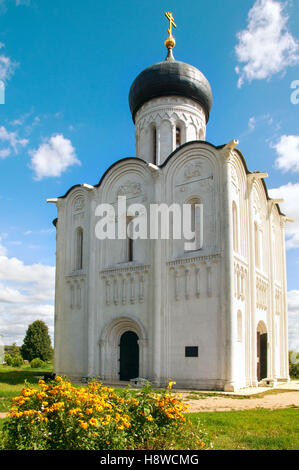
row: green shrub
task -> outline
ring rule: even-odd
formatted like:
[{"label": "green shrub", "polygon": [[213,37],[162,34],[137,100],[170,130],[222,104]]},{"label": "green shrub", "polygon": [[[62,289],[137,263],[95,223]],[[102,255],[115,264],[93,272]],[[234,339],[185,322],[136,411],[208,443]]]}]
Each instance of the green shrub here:
[{"label": "green shrub", "polygon": [[299,379],[299,353],[297,352],[289,351],[289,374],[291,378],[295,379]]},{"label": "green shrub", "polygon": [[13,365],[11,364],[12,362],[12,356],[10,354],[6,353],[4,357],[4,360],[7,365],[9,366]]},{"label": "green shrub", "polygon": [[11,360],[11,366],[14,367],[19,367],[23,365],[24,363],[22,357],[19,355],[15,355],[17,356],[13,356]]},{"label": "green shrub", "polygon": [[40,358],[36,358],[34,359],[30,362],[31,369],[32,368],[42,368],[45,364]]}]

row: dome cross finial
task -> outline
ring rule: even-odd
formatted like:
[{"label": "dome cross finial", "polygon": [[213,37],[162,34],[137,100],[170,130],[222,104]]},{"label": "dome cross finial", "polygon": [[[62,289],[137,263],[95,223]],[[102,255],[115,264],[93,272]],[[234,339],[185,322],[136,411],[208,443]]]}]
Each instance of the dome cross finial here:
[{"label": "dome cross finial", "polygon": [[173,12],[165,12],[165,15],[169,22],[168,34],[169,34],[168,38],[164,41],[166,42],[164,43],[167,49],[171,49],[174,47],[176,43],[174,38],[172,35],[172,26],[176,27],[172,13]]}]

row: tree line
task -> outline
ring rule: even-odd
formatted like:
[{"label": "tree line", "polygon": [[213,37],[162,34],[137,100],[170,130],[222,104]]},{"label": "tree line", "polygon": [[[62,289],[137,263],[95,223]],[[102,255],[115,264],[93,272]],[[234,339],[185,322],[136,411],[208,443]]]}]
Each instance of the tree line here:
[{"label": "tree line", "polygon": [[30,364],[36,367],[41,367],[44,362],[50,361],[53,357],[53,349],[51,345],[51,339],[49,335],[48,327],[42,320],[37,320],[28,326],[21,348],[14,343],[10,346],[4,346],[4,360],[7,365],[15,367],[21,366],[26,361],[30,362]]}]

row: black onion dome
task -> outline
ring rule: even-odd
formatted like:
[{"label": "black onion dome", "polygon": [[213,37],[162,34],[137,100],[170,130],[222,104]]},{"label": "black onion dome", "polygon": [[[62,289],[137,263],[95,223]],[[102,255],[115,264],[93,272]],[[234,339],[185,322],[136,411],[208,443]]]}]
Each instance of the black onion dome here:
[{"label": "black onion dome", "polygon": [[181,96],[192,99],[200,104],[204,108],[206,116],[206,121],[208,121],[213,100],[211,87],[208,81],[202,73],[195,67],[186,63],[175,60],[170,52],[166,60],[156,63],[142,71],[136,78],[131,86],[129,94],[129,101],[130,109],[135,123],[135,115],[142,105],[151,99],[163,96]]}]

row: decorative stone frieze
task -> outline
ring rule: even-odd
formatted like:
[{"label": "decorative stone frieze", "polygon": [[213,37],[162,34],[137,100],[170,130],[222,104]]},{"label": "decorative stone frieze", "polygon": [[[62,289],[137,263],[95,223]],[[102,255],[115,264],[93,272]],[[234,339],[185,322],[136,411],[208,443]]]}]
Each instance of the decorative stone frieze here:
[{"label": "decorative stone frieze", "polygon": [[120,304],[124,305],[128,304],[143,303],[145,298],[145,286],[147,277],[150,267],[149,265],[141,265],[129,266],[125,266],[105,269],[100,272],[100,276],[102,280],[105,294],[105,302],[107,306],[112,304],[116,305]]},{"label": "decorative stone frieze", "polygon": [[259,309],[263,310],[267,310],[268,308],[268,301],[267,297],[268,293],[268,281],[260,275],[256,275],[256,307]]},{"label": "decorative stone frieze", "polygon": [[85,275],[71,275],[66,277],[66,281],[69,289],[69,306],[71,310],[79,310],[81,309],[84,302],[83,295],[84,297]]},{"label": "decorative stone frieze", "polygon": [[221,257],[217,254],[212,255],[203,255],[191,257],[185,257],[173,260],[167,262],[170,274],[173,280],[173,294],[176,301],[183,299],[187,300],[194,298],[200,299],[202,292],[201,294],[200,283],[201,272],[206,281],[206,290],[205,295],[210,298],[213,294],[213,264],[218,262]]},{"label": "decorative stone frieze", "polygon": [[246,290],[246,283],[248,271],[248,268],[246,264],[241,262],[242,261],[235,260],[234,265],[234,295],[236,299],[243,301],[245,300]]}]

